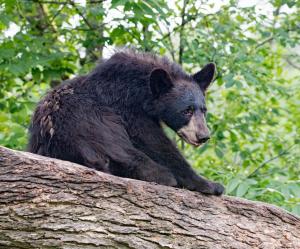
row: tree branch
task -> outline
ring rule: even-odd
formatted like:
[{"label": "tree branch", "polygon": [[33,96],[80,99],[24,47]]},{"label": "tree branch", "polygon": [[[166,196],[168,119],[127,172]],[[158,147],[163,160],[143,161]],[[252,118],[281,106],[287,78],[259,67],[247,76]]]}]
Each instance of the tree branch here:
[{"label": "tree branch", "polygon": [[266,204],[225,196],[221,197],[207,196],[194,192],[140,181],[121,178],[110,175],[69,162],[43,157],[29,153],[14,151],[0,146],[0,248],[10,249],[39,248],[70,248],[74,249],[119,248],[158,249],[163,248],[176,249],[183,248],[187,249],[198,248],[248,249],[257,248],[300,248],[300,218],[293,215],[279,208]]},{"label": "tree branch", "polygon": [[178,61],[180,65],[182,65],[183,55],[184,50],[183,39],[183,35],[184,27],[186,23],[186,19],[185,21],[186,15],[186,10],[189,0],[184,0],[183,2],[183,6],[181,14],[181,22],[179,34],[179,56]]},{"label": "tree branch", "polygon": [[[170,31],[168,32],[159,39],[162,40],[163,40],[170,37],[173,33],[177,31],[182,27],[182,22],[181,24],[177,26]],[[196,19],[199,15],[188,15],[183,24],[183,26],[184,26],[190,22]],[[212,15],[214,14],[208,14],[202,17],[204,18],[208,16]]]},{"label": "tree branch", "polygon": [[300,70],[300,66],[296,65],[291,59],[287,58],[286,59],[287,63],[294,68]]},{"label": "tree branch", "polygon": [[247,178],[249,178],[257,174],[258,171],[270,162],[275,160],[287,154],[288,154],[288,152],[296,145],[293,145],[289,147],[285,150],[284,150],[275,156],[265,161],[256,168],[253,172],[249,174]]},{"label": "tree branch", "polygon": [[66,5],[65,3],[52,17],[50,21],[50,23],[52,23],[58,15],[59,15]]},{"label": "tree branch", "polygon": [[47,26],[48,27],[50,28],[52,32],[56,33],[56,30],[51,21],[50,22],[47,14],[42,3],[40,2],[38,2],[39,7],[39,11],[40,13],[44,18],[44,20]]},{"label": "tree branch", "polygon": [[274,37],[273,35],[271,36],[259,43],[255,46],[255,49],[257,49],[262,46],[271,41],[275,38]]},{"label": "tree branch", "polygon": [[[48,4],[63,5],[70,4],[70,2],[68,1],[53,1],[55,0],[51,1],[43,0],[42,1],[38,0],[24,0],[26,1],[40,3],[44,4]],[[87,2],[90,4],[96,4],[105,2],[107,0],[91,0]],[[76,4],[75,2],[74,4]]]},{"label": "tree branch", "polygon": [[93,26],[87,19],[84,15],[79,9],[76,5],[72,0],[69,0],[69,4],[74,7],[74,8],[79,16],[81,16],[81,17],[87,26],[91,29],[95,29],[97,28]]}]

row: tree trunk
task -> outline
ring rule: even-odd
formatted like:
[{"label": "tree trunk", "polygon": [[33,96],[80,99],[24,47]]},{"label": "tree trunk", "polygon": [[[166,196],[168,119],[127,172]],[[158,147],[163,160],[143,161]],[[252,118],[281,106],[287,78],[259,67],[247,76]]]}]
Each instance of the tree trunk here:
[{"label": "tree trunk", "polygon": [[195,192],[134,180],[121,178],[102,173],[73,163],[48,158],[24,152],[20,152],[0,147],[0,248],[62,248],[66,249],[119,248],[154,248],[212,248],[216,249],[233,248],[241,249],[246,248],[300,248],[300,218],[293,215],[279,208],[266,204],[225,196],[221,197],[207,196]]}]

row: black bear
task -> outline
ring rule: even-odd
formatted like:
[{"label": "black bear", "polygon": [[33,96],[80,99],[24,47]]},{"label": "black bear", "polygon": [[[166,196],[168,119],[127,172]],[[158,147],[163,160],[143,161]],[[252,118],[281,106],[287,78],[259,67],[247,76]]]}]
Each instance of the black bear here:
[{"label": "black bear", "polygon": [[170,186],[180,187],[208,194],[221,195],[225,188],[220,184],[208,181],[195,173],[173,143],[163,132],[162,123],[166,124],[188,143],[197,146],[209,140],[209,131],[206,125],[205,116],[206,111],[205,100],[205,91],[213,79],[215,72],[215,64],[211,63],[206,65],[202,70],[193,75],[186,74],[180,66],[168,60],[148,53],[142,53],[131,50],[122,50],[117,52],[109,59],[98,64],[94,70],[85,76],[81,76],[65,82],[48,93],[38,105],[32,119],[28,151],[50,157],[66,160],[84,165],[114,175],[148,181]]}]

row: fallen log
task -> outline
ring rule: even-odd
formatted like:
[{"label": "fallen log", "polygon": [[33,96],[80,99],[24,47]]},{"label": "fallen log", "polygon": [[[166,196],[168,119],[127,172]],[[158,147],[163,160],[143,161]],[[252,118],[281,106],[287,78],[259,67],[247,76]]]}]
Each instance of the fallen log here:
[{"label": "fallen log", "polygon": [[147,248],[151,249],[162,248],[212,248],[216,249],[233,248],[239,249],[248,248],[300,248],[300,218],[272,205],[225,196],[219,197],[203,195],[195,192],[134,180],[121,178],[100,172],[72,163],[0,147],[0,248],[62,248],[66,249],[119,248]]}]

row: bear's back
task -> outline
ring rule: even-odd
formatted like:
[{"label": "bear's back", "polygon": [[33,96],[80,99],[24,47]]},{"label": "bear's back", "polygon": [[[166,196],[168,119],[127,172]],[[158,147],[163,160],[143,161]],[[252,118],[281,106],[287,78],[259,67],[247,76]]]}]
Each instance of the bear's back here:
[{"label": "bear's back", "polygon": [[65,81],[60,85],[50,90],[38,104],[32,117],[31,124],[29,129],[30,133],[30,138],[28,146],[28,151],[40,154],[45,154],[40,151],[41,145],[48,144],[54,135],[54,134],[62,136],[56,132],[65,130],[63,126],[68,126],[77,119],[79,118],[80,114],[78,113],[82,107],[86,106],[83,102],[91,102],[93,100],[77,94],[75,92],[79,90],[86,77],[87,76],[81,76]]}]

